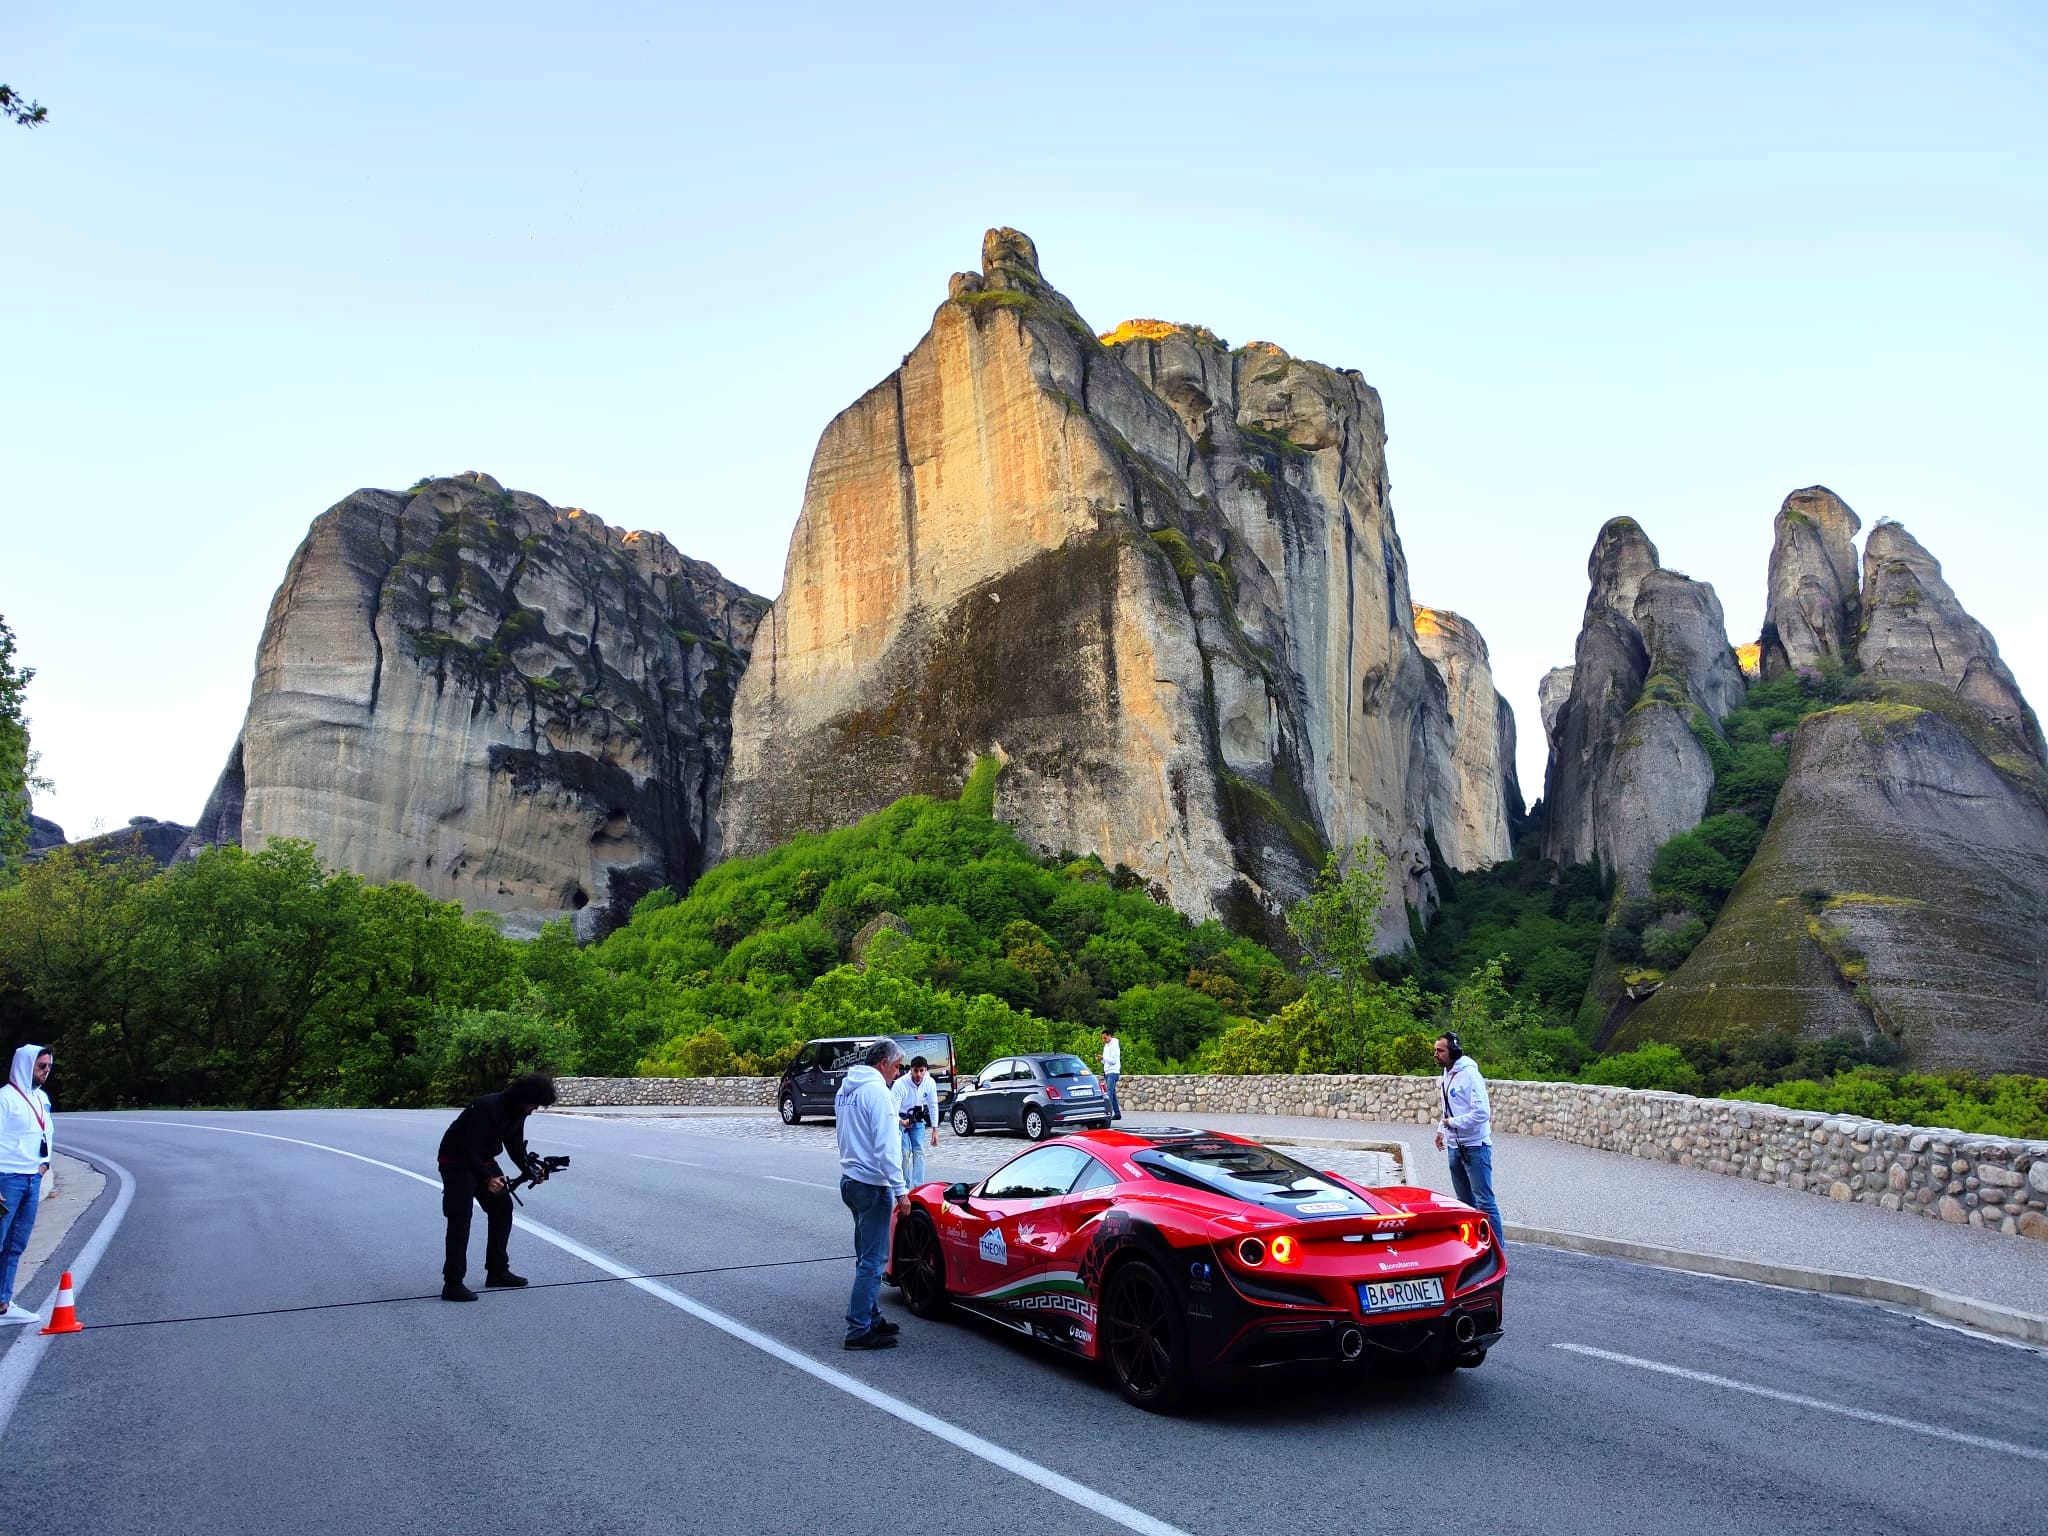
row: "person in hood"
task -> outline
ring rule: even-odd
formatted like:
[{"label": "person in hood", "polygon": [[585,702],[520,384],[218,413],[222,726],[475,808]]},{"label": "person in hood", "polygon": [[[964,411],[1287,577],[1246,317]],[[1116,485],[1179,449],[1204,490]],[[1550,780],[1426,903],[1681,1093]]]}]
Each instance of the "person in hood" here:
[{"label": "person in hood", "polygon": [[902,1133],[891,1088],[903,1065],[903,1051],[895,1041],[884,1038],[864,1049],[860,1062],[848,1068],[835,1098],[836,1135],[841,1171],[840,1194],[855,1220],[856,1272],[846,1316],[845,1349],[860,1350],[895,1347],[900,1326],[886,1319],[879,1309],[879,1294],[888,1254],[893,1213],[908,1214],[911,1204],[900,1160]]},{"label": "person in hood", "polygon": [[1446,1152],[1455,1192],[1461,1201],[1478,1209],[1490,1218],[1496,1242],[1504,1246],[1504,1227],[1493,1189],[1490,1100],[1487,1087],[1477,1064],[1463,1051],[1457,1033],[1447,1032],[1436,1039],[1433,1052],[1443,1071],[1440,1079],[1441,1117],[1434,1144]]},{"label": "person in hood", "polygon": [[0,1321],[30,1321],[36,1316],[12,1305],[18,1264],[30,1240],[38,1212],[43,1177],[49,1172],[54,1144],[54,1114],[43,1086],[53,1065],[53,1053],[40,1045],[24,1044],[13,1053],[6,1087],[0,1090]]},{"label": "person in hood", "polygon": [[483,1208],[487,1219],[485,1262],[487,1288],[524,1288],[528,1280],[510,1271],[508,1248],[514,1213],[510,1182],[495,1160],[502,1149],[534,1184],[546,1181],[546,1167],[526,1148],[525,1122],[533,1110],[556,1102],[554,1081],[543,1073],[529,1073],[515,1079],[505,1090],[477,1098],[452,1121],[439,1146],[438,1164],[444,1190],[443,1206],[447,1224],[442,1300],[475,1301],[478,1295],[465,1284],[472,1201]]}]

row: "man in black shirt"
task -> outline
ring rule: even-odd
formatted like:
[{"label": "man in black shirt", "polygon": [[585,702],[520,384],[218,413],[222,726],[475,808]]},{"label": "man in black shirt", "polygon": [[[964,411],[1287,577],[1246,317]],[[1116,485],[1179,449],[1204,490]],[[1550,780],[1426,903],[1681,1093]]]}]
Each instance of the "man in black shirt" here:
[{"label": "man in black shirt", "polygon": [[502,1148],[536,1185],[547,1177],[545,1167],[526,1149],[525,1122],[532,1110],[556,1102],[553,1079],[537,1072],[517,1077],[504,1091],[479,1097],[458,1115],[441,1140],[438,1157],[447,1226],[443,1300],[474,1301],[478,1296],[464,1284],[472,1200],[484,1209],[487,1219],[486,1288],[523,1287],[529,1282],[509,1270],[508,1244],[514,1209],[508,1180],[495,1160]]}]

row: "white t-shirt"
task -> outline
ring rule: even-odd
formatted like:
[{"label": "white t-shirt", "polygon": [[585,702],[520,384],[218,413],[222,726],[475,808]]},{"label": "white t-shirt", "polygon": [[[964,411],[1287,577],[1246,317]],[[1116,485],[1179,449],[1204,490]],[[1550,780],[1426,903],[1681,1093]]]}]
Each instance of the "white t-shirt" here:
[{"label": "white t-shirt", "polygon": [[908,1111],[913,1104],[922,1102],[926,1107],[928,1120],[917,1128],[920,1134],[928,1137],[934,1134],[939,1117],[939,1109],[935,1078],[928,1070],[921,1085],[913,1082],[912,1075],[907,1070],[897,1080],[891,1091],[898,1115]]},{"label": "white t-shirt", "polygon": [[1119,1040],[1113,1036],[1104,1042],[1102,1051],[1103,1069],[1105,1074],[1120,1074],[1121,1052]]}]

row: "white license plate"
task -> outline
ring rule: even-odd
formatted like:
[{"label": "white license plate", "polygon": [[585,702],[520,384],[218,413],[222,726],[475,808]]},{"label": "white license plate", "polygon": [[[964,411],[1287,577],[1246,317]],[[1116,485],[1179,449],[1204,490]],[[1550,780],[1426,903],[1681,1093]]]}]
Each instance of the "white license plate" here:
[{"label": "white license plate", "polygon": [[1074,1097],[1085,1097],[1096,1096],[1097,1090],[1092,1087],[1077,1087],[1072,1090]]},{"label": "white license plate", "polygon": [[1371,1312],[1406,1310],[1431,1305],[1440,1305],[1443,1301],[1442,1280],[1436,1277],[1424,1277],[1414,1279],[1358,1284],[1362,1309]]}]

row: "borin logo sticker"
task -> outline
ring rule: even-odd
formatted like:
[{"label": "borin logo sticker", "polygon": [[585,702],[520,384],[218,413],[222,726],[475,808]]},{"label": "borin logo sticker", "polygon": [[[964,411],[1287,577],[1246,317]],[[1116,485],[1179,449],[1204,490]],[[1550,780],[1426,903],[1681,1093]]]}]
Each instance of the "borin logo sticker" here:
[{"label": "borin logo sticker", "polygon": [[991,1226],[982,1236],[979,1243],[979,1254],[984,1261],[1007,1267],[1007,1249],[1002,1231],[999,1226]]}]

